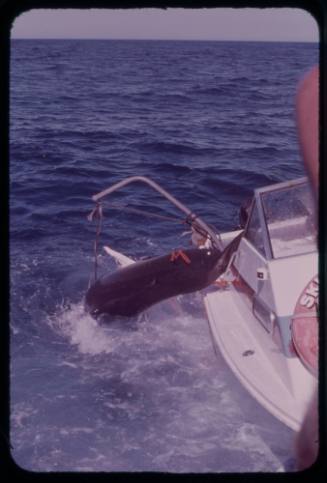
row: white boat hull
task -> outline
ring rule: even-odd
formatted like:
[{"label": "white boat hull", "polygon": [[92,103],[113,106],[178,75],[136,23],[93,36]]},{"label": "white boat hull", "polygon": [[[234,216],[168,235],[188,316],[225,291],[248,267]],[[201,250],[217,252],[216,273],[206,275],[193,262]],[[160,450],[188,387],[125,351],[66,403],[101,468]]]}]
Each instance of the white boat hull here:
[{"label": "white boat hull", "polygon": [[226,290],[217,290],[205,295],[204,301],[214,341],[228,364],[239,380],[258,402],[277,418],[295,431],[299,429],[317,380],[310,374],[297,357],[286,357],[276,345],[267,331],[253,315],[244,301],[232,286]]}]

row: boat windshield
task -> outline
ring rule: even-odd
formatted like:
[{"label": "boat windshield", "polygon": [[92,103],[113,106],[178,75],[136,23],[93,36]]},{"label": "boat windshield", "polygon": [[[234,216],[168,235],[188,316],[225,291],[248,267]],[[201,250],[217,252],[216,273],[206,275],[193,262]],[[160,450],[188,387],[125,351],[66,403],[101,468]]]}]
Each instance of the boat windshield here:
[{"label": "boat windshield", "polygon": [[261,193],[260,195],[271,245],[272,253],[274,258],[278,258],[308,253],[316,250],[316,241],[317,231],[315,222],[313,202],[309,185],[308,183],[304,183],[273,190]]}]

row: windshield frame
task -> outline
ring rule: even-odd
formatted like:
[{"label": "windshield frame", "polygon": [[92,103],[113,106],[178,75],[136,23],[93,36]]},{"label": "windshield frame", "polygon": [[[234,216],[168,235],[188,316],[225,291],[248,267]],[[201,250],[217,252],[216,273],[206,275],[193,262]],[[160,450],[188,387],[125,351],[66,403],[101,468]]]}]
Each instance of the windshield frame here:
[{"label": "windshield frame", "polygon": [[265,256],[268,261],[273,260],[277,260],[310,254],[316,252],[316,248],[302,253],[298,253],[275,256],[273,248],[265,212],[264,205],[263,195],[271,192],[280,191],[298,186],[309,184],[309,181],[307,177],[302,177],[297,179],[279,183],[260,188],[254,190],[254,195],[249,216],[244,231],[244,236],[252,246],[256,249],[255,245],[247,238],[248,228],[252,218],[255,207],[257,211],[262,234],[262,240],[265,252]]},{"label": "windshield frame", "polygon": [[[244,231],[244,237],[259,254],[268,260],[272,259],[272,252],[268,234],[267,227],[264,216],[263,210],[259,193],[256,193],[256,189],[252,200],[251,207],[249,215]],[[250,224],[253,218],[255,209],[257,209],[258,218],[261,229],[262,240],[263,244],[264,253],[261,252],[247,235],[248,233]]]},{"label": "windshield frame", "polygon": [[[303,247],[302,251],[291,253],[278,253],[278,246],[274,246],[274,240],[276,241],[272,236],[269,225],[266,211],[269,205],[266,202],[270,200],[265,200],[264,197],[270,193],[275,193],[277,192],[284,193],[293,189],[304,187],[310,190],[308,178],[304,177],[299,179],[288,182],[280,183],[269,188],[268,187],[258,190],[258,192],[260,199],[260,204],[262,209],[263,219],[267,234],[270,248],[270,252],[272,259],[276,260],[309,254],[310,253],[314,253],[316,251],[316,247],[309,248],[309,249]],[[289,218],[290,221],[293,218]],[[292,198],[290,196],[290,201]]]}]

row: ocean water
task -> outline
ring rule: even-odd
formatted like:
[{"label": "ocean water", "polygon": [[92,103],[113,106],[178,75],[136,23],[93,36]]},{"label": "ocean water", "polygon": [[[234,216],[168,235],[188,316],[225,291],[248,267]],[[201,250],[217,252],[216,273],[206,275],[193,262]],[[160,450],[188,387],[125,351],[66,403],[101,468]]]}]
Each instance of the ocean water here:
[{"label": "ocean water", "polygon": [[[200,293],[196,293],[154,306],[141,316],[127,320],[115,319],[109,324],[99,324],[83,311],[83,298],[93,270],[93,245],[96,227],[85,219],[93,207],[91,195],[130,175],[150,176],[219,231],[233,229],[238,223],[238,209],[256,187],[302,176],[304,171],[299,152],[295,120],[295,96],[298,83],[308,69],[319,61],[317,44],[284,43],[46,40],[12,40],[11,53],[10,118],[10,275],[11,433],[12,457],[20,467],[34,471],[152,471],[180,473],[294,471],[293,432],[267,413],[239,384],[219,353],[214,351]],[[115,264],[100,248],[104,244],[135,258],[167,253],[175,248],[189,246],[189,236],[182,236],[186,226],[106,205],[100,243],[99,274],[115,270]],[[167,216],[181,216],[150,188],[135,184],[110,197],[113,202]]]}]

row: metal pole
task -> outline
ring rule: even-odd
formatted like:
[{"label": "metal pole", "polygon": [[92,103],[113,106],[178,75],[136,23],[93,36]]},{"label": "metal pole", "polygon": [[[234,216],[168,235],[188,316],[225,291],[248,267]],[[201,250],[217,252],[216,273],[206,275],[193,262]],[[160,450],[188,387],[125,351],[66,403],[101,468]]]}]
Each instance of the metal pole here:
[{"label": "metal pole", "polygon": [[196,220],[196,223],[208,233],[213,244],[217,247],[219,247],[216,233],[200,218],[183,204],[154,181],[146,177],[142,176],[133,176],[127,178],[96,194],[92,196],[93,201],[97,202],[104,197],[125,186],[131,183],[139,181],[147,184],[162,195],[194,221]]}]

